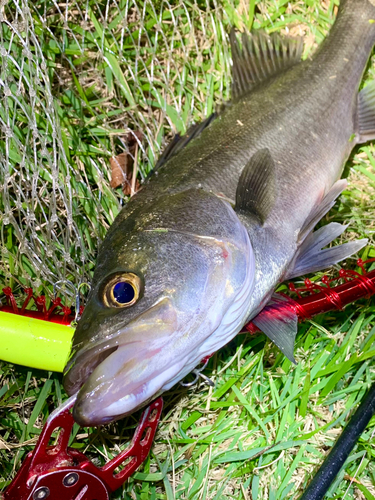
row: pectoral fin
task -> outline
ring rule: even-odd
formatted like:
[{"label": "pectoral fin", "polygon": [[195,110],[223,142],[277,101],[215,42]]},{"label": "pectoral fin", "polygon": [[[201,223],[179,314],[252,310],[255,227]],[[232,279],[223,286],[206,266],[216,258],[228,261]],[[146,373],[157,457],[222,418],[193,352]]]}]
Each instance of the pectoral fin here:
[{"label": "pectoral fin", "polygon": [[372,82],[361,90],[358,95],[357,125],[356,138],[358,143],[363,143],[375,139],[375,82]]},{"label": "pectoral fin", "polygon": [[268,149],[262,149],[255,153],[246,164],[241,174],[236,194],[236,210],[254,213],[259,220],[263,225],[274,205],[276,197],[276,189],[275,166],[273,159]]},{"label": "pectoral fin", "polygon": [[289,279],[321,270],[325,269],[356,253],[367,244],[368,239],[357,240],[326,249],[322,249],[334,240],[346,230],[347,226],[336,223],[331,223],[311,233],[307,236],[297,252],[292,265],[284,279]]},{"label": "pectoral fin", "polygon": [[295,338],[297,333],[298,319],[295,311],[286,298],[278,294],[274,294],[270,302],[252,321],[256,326],[270,338],[290,361],[295,363],[294,354],[294,348]]}]

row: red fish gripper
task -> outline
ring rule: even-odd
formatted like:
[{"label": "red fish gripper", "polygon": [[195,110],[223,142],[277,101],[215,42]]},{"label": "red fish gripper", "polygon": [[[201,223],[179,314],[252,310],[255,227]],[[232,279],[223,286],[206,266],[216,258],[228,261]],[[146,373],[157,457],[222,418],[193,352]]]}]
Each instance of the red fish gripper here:
[{"label": "red fish gripper", "polygon": [[[2,498],[6,500],[43,500],[49,498],[56,500],[108,500],[110,494],[121,486],[145,460],[151,448],[163,406],[163,401],[160,396],[144,411],[130,446],[102,467],[97,467],[81,452],[73,448],[68,447],[69,440],[74,422],[70,409],[75,401],[71,399],[65,404],[56,410],[49,416],[36,445],[33,451],[28,454],[21,468],[12,482],[5,491]],[[60,429],[56,445],[48,446],[53,432]]]},{"label": "red fish gripper", "polygon": [[[322,285],[315,283],[308,279],[304,281],[305,286],[300,288],[295,287],[294,283],[289,283],[289,290],[297,295],[295,299],[281,293],[286,301],[286,305],[291,311],[295,312],[300,322],[310,319],[314,316],[323,313],[334,310],[341,310],[350,303],[362,298],[368,298],[375,294],[375,269],[366,273],[365,265],[374,262],[375,258],[364,261],[358,259],[357,264],[361,271],[361,273],[352,270],[340,269],[338,277],[331,279],[324,275],[322,279]],[[260,330],[254,323],[250,322],[245,325],[244,329],[252,334]]]},{"label": "red fish gripper", "polygon": [[[71,309],[63,305],[61,299],[58,297],[52,300],[49,308],[46,307],[46,296],[35,296],[31,288],[25,288],[26,297],[23,302],[22,306],[18,307],[16,300],[10,287],[6,287],[2,289],[7,301],[6,305],[0,304],[0,311],[29,317],[66,325],[69,325],[75,319],[71,315]],[[32,300],[37,310],[26,309],[27,307]]]}]

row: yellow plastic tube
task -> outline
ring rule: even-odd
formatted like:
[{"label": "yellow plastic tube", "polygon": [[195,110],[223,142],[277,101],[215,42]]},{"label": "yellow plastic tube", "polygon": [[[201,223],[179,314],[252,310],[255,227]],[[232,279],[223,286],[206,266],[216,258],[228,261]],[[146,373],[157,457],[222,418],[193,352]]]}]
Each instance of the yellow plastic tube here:
[{"label": "yellow plastic tube", "polygon": [[0,359],[9,362],[35,368],[44,369],[50,371],[62,372],[69,356],[74,329],[72,327],[51,322],[10,313],[0,312]]}]

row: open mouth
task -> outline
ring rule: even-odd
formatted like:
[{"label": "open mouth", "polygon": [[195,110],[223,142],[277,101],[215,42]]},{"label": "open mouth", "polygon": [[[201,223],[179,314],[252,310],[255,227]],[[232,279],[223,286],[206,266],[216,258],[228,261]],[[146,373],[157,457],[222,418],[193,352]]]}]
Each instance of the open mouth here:
[{"label": "open mouth", "polygon": [[[143,406],[159,392],[171,379],[175,379],[186,362],[186,352],[172,353],[172,346],[178,337],[178,328],[176,311],[170,299],[166,297],[157,302],[134,320],[123,326],[119,323],[111,329],[112,333],[105,333],[100,341],[93,343],[81,341],[84,336],[80,330],[73,354],[64,371],[64,387],[69,395],[78,394],[73,413],[77,422],[83,425],[99,425],[109,420],[115,420],[134,411],[139,407]],[[97,339],[99,334],[95,332]]]},{"label": "open mouth", "polygon": [[[130,346],[122,346],[110,347],[95,356],[79,366],[79,374],[80,380],[85,380],[82,386],[72,384],[69,388],[74,391],[78,391],[77,399],[73,411],[74,418],[81,426],[88,426],[101,425],[116,420],[134,412],[148,403],[163,392],[170,381],[176,379],[186,363],[185,358],[170,365],[168,358],[161,354],[159,349],[152,349],[144,350],[141,357],[138,349],[138,356],[134,356],[135,352]],[[72,377],[77,374],[73,372]]]},{"label": "open mouth", "polygon": [[76,394],[82,386],[88,379],[94,371],[101,363],[118,349],[119,345],[112,346],[113,345],[95,347],[86,352],[81,351],[70,360],[64,370],[64,387],[69,396]]}]

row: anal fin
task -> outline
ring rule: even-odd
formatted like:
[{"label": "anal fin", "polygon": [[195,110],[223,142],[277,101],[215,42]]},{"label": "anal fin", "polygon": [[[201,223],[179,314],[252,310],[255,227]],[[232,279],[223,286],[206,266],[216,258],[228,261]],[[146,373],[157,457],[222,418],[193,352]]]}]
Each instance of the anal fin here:
[{"label": "anal fin", "polygon": [[294,354],[294,345],[298,327],[298,320],[297,315],[294,309],[286,298],[278,294],[274,294],[270,302],[252,321],[258,328],[270,338],[289,360],[295,363]]}]

